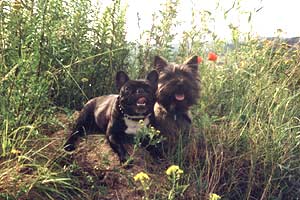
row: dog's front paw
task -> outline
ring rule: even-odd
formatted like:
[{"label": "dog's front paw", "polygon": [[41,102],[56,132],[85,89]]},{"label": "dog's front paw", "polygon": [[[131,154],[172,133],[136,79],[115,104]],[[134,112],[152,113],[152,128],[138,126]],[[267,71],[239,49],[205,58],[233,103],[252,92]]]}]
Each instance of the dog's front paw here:
[{"label": "dog's front paw", "polygon": [[165,157],[162,146],[161,145],[160,143],[158,146],[151,145],[146,148],[149,152],[153,159],[157,161],[158,162],[159,162],[165,159]]},{"label": "dog's front paw", "polygon": [[119,157],[119,158],[121,165],[127,169],[131,168],[133,165],[133,158],[131,157],[127,154],[126,155],[120,156]]},{"label": "dog's front paw", "polygon": [[63,148],[64,148],[65,151],[70,152],[75,150],[75,145],[70,143],[66,143]]},{"label": "dog's front paw", "polygon": [[129,169],[133,167],[133,159],[131,158],[122,163],[122,167],[126,168],[124,169]]}]

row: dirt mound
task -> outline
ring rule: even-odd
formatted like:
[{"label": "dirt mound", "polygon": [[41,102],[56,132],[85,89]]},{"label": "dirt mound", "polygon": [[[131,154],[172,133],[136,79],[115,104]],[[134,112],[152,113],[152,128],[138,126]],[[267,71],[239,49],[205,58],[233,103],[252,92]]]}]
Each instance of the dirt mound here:
[{"label": "dirt mound", "polygon": [[[139,183],[134,182],[133,177],[140,172],[144,172],[148,174],[152,180],[151,191],[159,189],[155,187],[165,182],[165,171],[169,163],[166,161],[158,163],[157,161],[152,158],[148,151],[142,148],[133,151],[133,145],[126,145],[126,148],[133,160],[133,164],[129,166],[124,166],[120,164],[118,157],[113,151],[106,140],[104,135],[98,134],[89,135],[80,139],[74,152],[70,153],[65,153],[62,148],[65,140],[68,136],[68,128],[51,134],[53,142],[50,146],[51,150],[48,152],[60,152],[63,158],[61,163],[66,170],[72,171],[72,175],[75,177],[80,177],[81,183],[79,184],[82,190],[87,194],[88,198],[95,199],[141,199],[143,195],[143,191],[139,187]],[[105,188],[103,192],[99,192],[95,195],[89,196],[91,188],[95,186]],[[65,124],[71,125],[70,120],[66,120],[66,116],[59,115],[59,119]],[[73,120],[74,116],[70,119]]]},{"label": "dirt mound", "polygon": [[[68,153],[63,150],[63,146],[70,133],[70,128],[75,120],[78,113],[75,113],[72,117],[62,114],[56,116],[62,130],[49,127],[45,133],[45,137],[40,137],[39,140],[28,140],[26,145],[29,151],[24,153],[29,156],[21,156],[22,151],[13,153],[8,161],[0,160],[0,165],[4,166],[10,170],[0,176],[0,180],[6,180],[6,185],[0,185],[0,193],[6,194],[16,199],[45,199],[49,196],[49,199],[93,199],[97,200],[120,199],[145,199],[145,195],[150,199],[166,199],[172,185],[166,174],[166,170],[172,163],[166,159],[162,161],[155,160],[146,149],[138,147],[135,150],[131,144],[125,146],[133,161],[133,165],[127,166],[121,165],[117,155],[113,152],[104,135],[99,134],[89,135],[80,139],[75,149],[72,153]],[[133,177],[141,172],[146,173],[149,177],[149,181],[147,184],[147,195],[142,185],[142,181],[135,181]],[[193,184],[189,184],[188,188],[181,199],[193,199],[196,193]],[[189,157],[185,153],[184,157]],[[194,148],[186,148],[190,150]]]}]

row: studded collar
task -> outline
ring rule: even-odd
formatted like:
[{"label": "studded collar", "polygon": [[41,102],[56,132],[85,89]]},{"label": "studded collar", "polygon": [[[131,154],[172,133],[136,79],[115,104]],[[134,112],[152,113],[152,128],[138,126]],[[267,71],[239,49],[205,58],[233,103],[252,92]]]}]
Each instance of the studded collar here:
[{"label": "studded collar", "polygon": [[120,101],[120,96],[118,96],[117,99],[117,104],[119,105],[117,105],[120,112],[123,116],[125,118],[129,120],[137,121],[144,120],[149,117],[150,117],[151,113],[146,115],[129,115],[124,112],[124,108],[121,106]]}]

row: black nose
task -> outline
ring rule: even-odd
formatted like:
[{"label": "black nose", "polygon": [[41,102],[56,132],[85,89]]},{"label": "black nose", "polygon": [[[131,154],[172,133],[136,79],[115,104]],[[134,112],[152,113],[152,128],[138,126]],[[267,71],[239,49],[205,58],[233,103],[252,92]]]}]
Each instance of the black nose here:
[{"label": "black nose", "polygon": [[142,88],[138,88],[136,91],[137,94],[140,94],[144,93],[144,89]]}]

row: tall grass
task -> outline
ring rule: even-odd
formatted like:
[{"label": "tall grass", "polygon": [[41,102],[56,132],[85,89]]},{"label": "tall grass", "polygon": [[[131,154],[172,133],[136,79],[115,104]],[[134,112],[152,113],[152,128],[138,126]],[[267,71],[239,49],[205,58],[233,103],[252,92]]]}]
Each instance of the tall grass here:
[{"label": "tall grass", "polygon": [[[106,7],[99,4],[92,6],[92,1],[58,1],[54,0],[42,1],[23,1],[5,0],[0,2],[0,114],[0,131],[1,135],[0,162],[0,188],[1,198],[10,199],[18,199],[25,195],[36,194],[34,198],[46,197],[50,199],[61,198],[70,200],[71,194],[82,193],[64,171],[63,166],[53,159],[58,156],[56,150],[51,154],[46,152],[53,142],[46,135],[55,132],[58,128],[62,128],[54,116],[57,111],[79,108],[91,97],[113,92],[113,81],[114,73],[118,70],[127,68],[128,45],[125,39],[125,8],[121,7],[120,1],[116,1]],[[99,16],[99,8],[103,14]]]},{"label": "tall grass", "polygon": [[[0,198],[7,199],[31,198],[36,199],[89,199],[96,198],[97,194],[107,192],[104,185],[99,185],[95,177],[86,174],[72,164],[67,170],[64,165],[69,162],[68,157],[57,150],[55,139],[47,135],[66,126],[56,121],[56,112],[63,111],[69,113],[79,108],[91,97],[114,92],[113,77],[115,72],[121,69],[126,70],[137,77],[142,76],[150,69],[153,55],[158,54],[178,63],[191,54],[197,54],[203,56],[203,61],[200,65],[201,85],[201,97],[198,104],[192,108],[194,133],[179,139],[175,154],[168,157],[169,161],[179,166],[184,172],[180,184],[189,186],[184,195],[175,198],[182,199],[207,199],[210,193],[216,193],[224,199],[297,199],[300,195],[300,100],[300,53],[299,46],[290,46],[278,37],[277,40],[263,40],[240,33],[237,28],[232,27],[232,49],[209,29],[208,23],[213,22],[212,13],[194,9],[191,30],[185,30],[180,41],[175,41],[177,35],[171,31],[179,22],[177,18],[180,1],[166,1],[161,7],[160,11],[155,13],[152,28],[141,35],[141,40],[129,44],[125,39],[126,30],[125,25],[126,8],[122,7],[119,0],[106,7],[100,3],[95,6],[92,1],[87,0],[59,1],[55,0],[41,1],[13,1],[5,0],[0,2],[0,129],[1,136],[0,161]],[[156,199],[166,196],[168,187],[162,181],[150,197]],[[219,55],[217,63],[206,60],[208,51],[214,51]],[[80,186],[87,186],[91,189],[88,192]],[[199,27],[197,19],[204,25]],[[124,170],[123,175],[130,177]],[[97,12],[102,10],[102,16]],[[213,39],[208,43],[207,38]]]},{"label": "tall grass", "polygon": [[[231,199],[251,199],[294,198],[293,194],[299,194],[298,185],[300,180],[297,166],[299,150],[299,115],[299,78],[295,78],[299,72],[299,61],[293,58],[299,54],[299,49],[294,49],[280,43],[267,41],[263,43],[254,40],[242,45],[238,51],[234,51],[226,55],[228,62],[225,66],[218,67],[213,64],[205,65],[203,69],[202,82],[204,86],[202,95],[200,117],[199,122],[208,141],[214,147],[222,147],[222,151],[213,155],[214,160],[219,156],[223,157],[219,164],[222,168],[218,182],[223,184],[221,188],[215,188],[218,192]],[[238,52],[238,59],[235,58]]]}]

